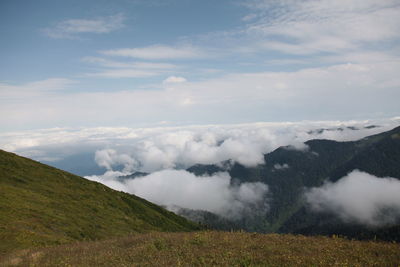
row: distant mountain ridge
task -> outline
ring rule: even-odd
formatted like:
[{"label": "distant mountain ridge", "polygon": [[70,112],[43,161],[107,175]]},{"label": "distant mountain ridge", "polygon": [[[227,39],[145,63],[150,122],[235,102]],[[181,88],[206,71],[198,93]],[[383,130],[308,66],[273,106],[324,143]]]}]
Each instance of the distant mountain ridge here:
[{"label": "distant mountain ridge", "polygon": [[158,231],[188,231],[200,229],[198,225],[160,207],[136,196],[113,190],[103,185],[14,154],[0,150],[0,254],[11,250],[39,246],[70,242],[74,240],[89,240],[109,238],[135,232]]},{"label": "distant mountain ridge", "polygon": [[263,232],[277,232],[315,234],[341,234],[354,237],[368,238],[377,236],[383,239],[393,239],[400,240],[400,227],[394,226],[383,229],[369,229],[361,225],[346,224],[329,214],[318,214],[307,209],[303,197],[305,188],[318,187],[329,181],[334,182],[356,169],[380,177],[392,177],[400,179],[400,127],[393,128],[393,130],[370,136],[357,141],[345,142],[318,139],[305,142],[308,147],[304,150],[297,150],[287,146],[279,148],[264,156],[265,163],[254,167],[246,167],[238,163],[226,168],[216,165],[204,165],[198,164],[187,169],[189,171],[197,175],[211,175],[216,172],[227,171],[235,181],[244,182],[262,182],[268,185],[271,197],[269,202],[270,208],[260,223],[260,218],[245,218],[240,221],[227,222],[225,219],[212,216],[208,213],[192,211],[185,209],[179,214],[219,228],[243,228],[247,230]]}]

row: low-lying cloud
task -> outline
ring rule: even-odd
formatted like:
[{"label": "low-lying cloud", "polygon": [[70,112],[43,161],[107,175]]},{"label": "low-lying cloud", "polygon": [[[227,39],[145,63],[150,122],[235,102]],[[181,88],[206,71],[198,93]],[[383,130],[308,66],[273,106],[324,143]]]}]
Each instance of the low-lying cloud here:
[{"label": "low-lying cloud", "polygon": [[319,212],[329,212],[336,215],[345,222],[360,223],[372,227],[376,227],[394,224],[400,221],[400,180],[388,177],[381,178],[356,170],[355,170],[346,176],[334,183],[325,183],[322,187],[310,189],[306,194],[306,198],[312,210]]},{"label": "low-lying cloud", "polygon": [[262,183],[247,183],[237,184],[231,183],[231,178],[228,173],[221,172],[210,176],[198,176],[183,170],[162,170],[145,176],[132,179],[117,179],[123,173],[117,172],[108,172],[102,176],[87,176],[88,179],[100,182],[114,189],[134,194],[157,204],[165,206],[172,211],[178,209],[176,207],[208,211],[230,219],[239,219],[246,215],[251,214],[254,207],[257,207],[257,212],[267,212],[268,206],[265,201],[268,190],[268,186]]}]

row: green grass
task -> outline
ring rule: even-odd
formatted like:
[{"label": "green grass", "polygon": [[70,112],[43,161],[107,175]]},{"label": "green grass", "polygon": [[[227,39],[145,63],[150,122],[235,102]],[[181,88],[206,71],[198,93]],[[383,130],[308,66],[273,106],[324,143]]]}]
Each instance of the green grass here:
[{"label": "green grass", "polygon": [[102,241],[82,242],[39,249],[33,249],[17,251],[0,260],[0,265],[9,266],[397,266],[400,262],[400,245],[394,243],[355,241],[340,238],[318,237],[308,237],[297,235],[262,234],[239,232],[217,232],[205,231],[190,233],[154,233],[138,234]]},{"label": "green grass", "polygon": [[85,179],[17,155],[0,150],[0,255],[13,250],[67,243],[76,240],[97,240],[139,232],[158,231],[187,231],[199,229],[197,225],[141,198],[111,189],[99,183],[89,181]]}]

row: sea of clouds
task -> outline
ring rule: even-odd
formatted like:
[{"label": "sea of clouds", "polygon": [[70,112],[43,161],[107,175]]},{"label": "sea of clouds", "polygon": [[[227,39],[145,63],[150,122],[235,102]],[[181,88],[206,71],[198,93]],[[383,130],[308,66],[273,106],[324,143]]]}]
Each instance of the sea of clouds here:
[{"label": "sea of clouds", "polygon": [[[231,125],[207,125],[145,128],[58,128],[8,133],[0,133],[0,148],[41,161],[56,162],[75,155],[90,153],[95,163],[104,169],[103,175],[87,175],[87,179],[97,181],[117,190],[135,194],[148,200],[170,208],[179,207],[209,211],[230,218],[239,218],[254,206],[268,211],[268,205],[265,200],[272,197],[268,195],[268,185],[260,183],[244,183],[239,185],[234,183],[228,173],[223,172],[208,176],[197,176],[184,170],[196,164],[217,164],[227,160],[232,160],[247,166],[253,166],[264,163],[264,155],[281,146],[291,145],[294,149],[306,149],[305,141],[312,139],[328,139],[340,141],[351,141],[394,128],[400,124],[400,117],[390,119],[357,121],[317,121],[237,124]],[[313,189],[308,196],[315,210],[324,207],[331,191],[325,188]],[[119,179],[120,176],[128,175],[136,171],[147,172],[149,175],[133,179]],[[347,214],[357,214],[350,211],[339,215],[343,218],[348,218]],[[372,224],[373,219],[367,218]],[[366,127],[373,125],[379,127]]]},{"label": "sea of clouds", "polygon": [[[79,128],[56,128],[25,131],[0,133],[0,148],[12,152],[41,161],[57,162],[69,156],[84,153],[92,153],[93,157],[97,164],[109,170],[122,165],[126,173],[135,170],[149,172],[174,168],[182,169],[197,164],[213,164],[230,159],[238,162],[246,166],[252,166],[263,163],[263,155],[272,151],[280,146],[291,145],[300,149],[304,147],[304,142],[311,139],[327,139],[341,141],[351,141],[394,128],[400,124],[400,116],[390,119],[355,121],[316,121],[268,123],[264,122],[241,124],[219,125],[202,125],[188,126],[140,128],[115,127]],[[380,126],[373,128],[364,128],[371,125]],[[346,127],[354,127],[358,130],[353,130]],[[316,130],[320,129],[327,129],[322,132]]]}]

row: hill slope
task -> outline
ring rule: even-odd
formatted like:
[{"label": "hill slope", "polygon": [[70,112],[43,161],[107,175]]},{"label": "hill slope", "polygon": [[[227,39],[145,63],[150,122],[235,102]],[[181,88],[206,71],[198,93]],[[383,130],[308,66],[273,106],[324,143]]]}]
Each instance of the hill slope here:
[{"label": "hill slope", "polygon": [[135,232],[156,231],[186,231],[198,229],[197,225],[162,208],[136,196],[113,190],[99,183],[94,182],[20,156],[0,150],[0,241],[0,253],[20,248],[62,243],[74,240],[90,240],[106,238]]}]

